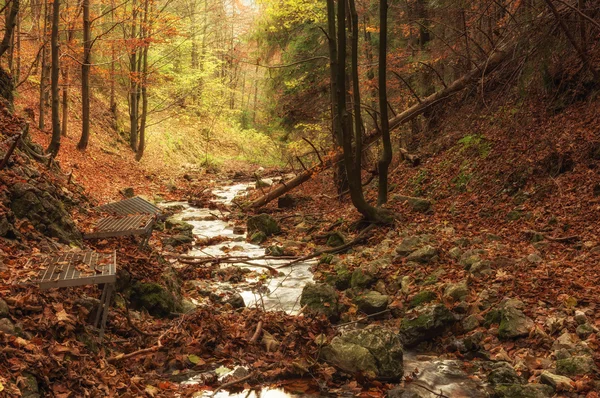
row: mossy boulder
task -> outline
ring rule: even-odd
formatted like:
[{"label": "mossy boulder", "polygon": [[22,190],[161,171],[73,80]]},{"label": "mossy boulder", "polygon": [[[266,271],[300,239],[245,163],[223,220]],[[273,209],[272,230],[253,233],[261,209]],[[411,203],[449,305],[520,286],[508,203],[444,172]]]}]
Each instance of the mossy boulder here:
[{"label": "mossy boulder", "polygon": [[346,242],[346,237],[340,232],[339,231],[335,231],[328,236],[326,244],[330,247],[338,247],[344,245]]},{"label": "mossy boulder", "polygon": [[38,231],[49,236],[58,238],[63,243],[79,243],[82,237],[70,215],[65,208],[62,202],[55,197],[50,193],[50,189],[46,190],[42,190],[27,183],[15,183],[10,190],[10,207],[15,217],[20,218],[27,218]]},{"label": "mossy boulder", "polygon": [[340,265],[335,267],[333,273],[330,274],[327,279],[327,282],[332,285],[339,290],[345,290],[349,288],[351,284],[352,273],[351,273],[346,265]]},{"label": "mossy boulder", "polygon": [[178,219],[174,217],[169,217],[165,222],[165,226],[168,230],[172,230],[180,232],[184,232],[188,231],[191,232],[194,228],[194,226],[184,221]]},{"label": "mossy boulder", "polygon": [[500,320],[498,332],[498,337],[501,339],[512,339],[520,337],[527,336],[534,325],[533,321],[522,312],[523,303],[517,300],[511,299],[505,301],[500,307]]},{"label": "mossy boulder", "polygon": [[281,230],[276,220],[271,216],[267,214],[259,214],[261,215],[254,216],[248,219],[247,224],[247,228],[248,234],[252,234],[258,231],[263,232],[267,236],[277,234],[281,232]]},{"label": "mossy boulder", "polygon": [[430,290],[423,290],[415,295],[410,301],[409,306],[412,307],[416,307],[420,305],[428,303],[435,300],[437,297],[436,293]]},{"label": "mossy boulder", "polygon": [[387,308],[389,301],[389,296],[380,293],[376,291],[370,291],[362,295],[357,296],[354,301],[360,311],[368,315],[377,313],[383,311]]},{"label": "mossy boulder", "polygon": [[407,261],[413,261],[419,263],[424,264],[428,263],[432,261],[437,257],[438,253],[438,249],[430,245],[426,245],[410,253],[407,257]]},{"label": "mossy boulder", "polygon": [[576,376],[580,375],[593,374],[599,371],[598,370],[592,357],[584,355],[577,355],[579,356],[574,356],[557,360],[556,365],[556,372],[558,375],[571,376]]},{"label": "mossy boulder", "polygon": [[367,377],[393,381],[400,380],[403,375],[403,349],[397,334],[390,330],[379,326],[372,325],[364,329],[351,331],[334,338],[329,346],[322,349],[325,359],[342,370],[351,374],[360,374]]},{"label": "mossy boulder", "polygon": [[162,285],[156,283],[142,282],[136,282],[133,285],[129,296],[132,308],[139,310],[144,308],[150,315],[158,317],[167,317],[172,313],[178,311],[180,307],[176,297]]},{"label": "mossy boulder", "polygon": [[338,296],[336,290],[331,286],[327,284],[320,284],[308,283],[303,289],[300,301],[301,306],[306,306],[306,311],[309,313],[322,314],[331,319],[337,319],[339,316],[339,311]]},{"label": "mossy boulder", "polygon": [[501,385],[507,385],[520,384],[524,381],[522,379],[510,364],[506,362],[498,362],[492,365],[493,369],[488,375],[488,381],[492,386]]},{"label": "mossy boulder", "polygon": [[410,347],[431,339],[443,333],[445,329],[457,321],[455,315],[442,304],[417,307],[417,316],[410,318],[406,317],[402,321],[399,334],[400,338],[404,345]]},{"label": "mossy boulder", "polygon": [[444,290],[444,298],[448,300],[459,301],[463,301],[468,295],[469,291],[466,280],[462,281],[448,284]]},{"label": "mossy boulder", "polygon": [[372,267],[366,266],[362,266],[364,267],[357,268],[352,272],[351,279],[350,283],[352,288],[365,288],[371,285],[376,281],[376,277],[375,277],[377,270]]}]

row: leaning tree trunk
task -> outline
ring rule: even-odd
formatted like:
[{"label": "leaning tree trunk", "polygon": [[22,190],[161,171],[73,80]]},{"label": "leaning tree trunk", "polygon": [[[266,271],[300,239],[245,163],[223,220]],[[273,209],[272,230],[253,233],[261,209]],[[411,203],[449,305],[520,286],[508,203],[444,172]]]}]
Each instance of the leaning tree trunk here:
[{"label": "leaning tree trunk", "polygon": [[60,110],[59,73],[59,47],[58,38],[59,34],[60,0],[54,0],[53,5],[52,23],[51,44],[51,58],[52,62],[51,71],[51,85],[52,105],[51,109],[52,127],[52,136],[50,144],[47,150],[52,156],[56,156],[60,148],[61,129],[60,128]]},{"label": "leaning tree trunk", "polygon": [[89,10],[90,12],[90,0],[82,0],[83,22],[83,43],[84,47],[81,78],[82,112],[82,134],[77,146],[79,150],[84,151],[88,146],[90,131],[90,95],[89,82],[90,74],[91,52],[91,27]]}]

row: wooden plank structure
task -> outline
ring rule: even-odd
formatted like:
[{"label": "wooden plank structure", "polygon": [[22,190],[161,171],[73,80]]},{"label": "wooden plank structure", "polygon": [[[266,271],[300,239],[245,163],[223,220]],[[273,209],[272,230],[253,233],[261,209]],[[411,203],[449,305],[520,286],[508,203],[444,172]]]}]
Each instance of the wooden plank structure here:
[{"label": "wooden plank structure", "polygon": [[[116,253],[100,253],[92,251],[83,251],[79,252],[65,252],[40,258],[38,265],[42,270],[39,275],[38,282],[41,290],[46,290],[52,288],[57,288],[99,284],[104,284],[99,306],[95,319],[94,328],[100,326],[100,338],[103,337],[111,297],[116,280]],[[37,261],[32,258],[29,262]]]},{"label": "wooden plank structure", "polygon": [[100,212],[108,213],[119,216],[123,216],[135,214],[146,214],[159,215],[162,210],[153,204],[138,196],[135,197],[116,202],[110,203],[94,208],[95,211]]},{"label": "wooden plank structure", "polygon": [[110,203],[94,208],[95,212],[108,213],[113,215],[100,219],[94,228],[92,232],[84,234],[84,239],[96,239],[114,237],[143,235],[145,237],[140,244],[140,247],[146,245],[151,235],[155,220],[161,214],[161,209],[153,204],[138,196],[131,198],[116,202]]},{"label": "wooden plank structure", "polygon": [[154,223],[154,216],[150,215],[138,214],[140,215],[116,216],[107,217],[100,220],[94,227],[92,232],[84,234],[84,239],[96,239],[112,237],[129,236],[144,235],[148,237],[151,234]]}]

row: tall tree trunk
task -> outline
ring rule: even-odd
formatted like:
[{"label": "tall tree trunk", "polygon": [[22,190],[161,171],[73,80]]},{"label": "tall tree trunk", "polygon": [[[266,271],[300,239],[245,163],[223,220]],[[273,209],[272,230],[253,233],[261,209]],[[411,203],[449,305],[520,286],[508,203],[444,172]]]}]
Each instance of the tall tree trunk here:
[{"label": "tall tree trunk", "polygon": [[196,4],[195,0],[191,0],[190,12],[190,16],[191,34],[190,32],[191,40],[191,69],[198,69],[199,63],[198,43],[196,31],[197,27],[196,20]]},{"label": "tall tree trunk", "polygon": [[69,74],[69,67],[65,64],[63,67],[63,77],[62,100],[62,127],[61,134],[64,138],[68,136],[68,115],[69,105],[68,96]]},{"label": "tall tree trunk", "polygon": [[387,0],[380,0],[380,30],[379,53],[378,83],[379,89],[379,106],[381,118],[381,129],[383,149],[378,165],[379,180],[378,191],[378,207],[387,203],[388,183],[388,174],[389,166],[392,160],[392,148],[389,128],[387,92],[387,81],[386,77],[387,69],[387,15],[388,5]]},{"label": "tall tree trunk", "polygon": [[12,47],[13,39],[13,32],[15,27],[17,23],[17,19],[20,5],[19,0],[13,0],[5,22],[5,30],[3,38],[0,44],[0,57],[8,50]]},{"label": "tall tree trunk", "polygon": [[[330,62],[330,105],[331,123],[332,139],[335,148],[343,146],[343,141],[337,118],[337,109],[336,105],[337,101],[336,97],[337,93],[337,71],[338,67],[337,62],[338,53],[337,52],[336,29],[336,13],[334,0],[327,0],[328,29],[327,34],[328,46]],[[348,184],[344,162],[339,162],[334,170],[333,176],[338,195],[341,199],[341,194],[348,189]]]},{"label": "tall tree trunk", "polygon": [[41,64],[40,77],[39,104],[39,109],[38,126],[40,130],[45,130],[46,101],[47,79],[49,73],[48,66],[48,46],[46,41],[46,37],[48,18],[48,3],[44,1],[43,16],[44,23],[43,26],[43,30],[40,29],[42,40]]},{"label": "tall tree trunk", "polygon": [[[342,136],[343,157],[347,176],[350,195],[353,205],[367,220],[376,221],[380,221],[379,212],[376,208],[368,204],[365,199],[363,194],[361,177],[360,163],[361,153],[355,154],[352,145],[352,120],[351,116],[347,110],[346,67],[347,52],[346,45],[346,6],[345,1],[339,1],[337,12],[337,24],[338,30],[337,34],[338,52],[336,78],[337,87],[336,100],[337,116],[338,128],[340,129]],[[357,77],[358,56],[357,51],[358,35],[353,35],[352,52],[352,72],[353,76]],[[352,9],[354,9],[354,0],[349,0]]]},{"label": "tall tree trunk", "polygon": [[83,61],[81,67],[82,72],[81,77],[82,112],[82,134],[77,146],[79,150],[84,151],[88,146],[90,131],[90,89],[89,85],[91,56],[91,39],[90,8],[90,0],[82,0],[83,22]]},{"label": "tall tree trunk", "polygon": [[[130,55],[130,82],[129,105],[130,127],[130,146],[133,151],[137,151],[138,137],[138,85],[139,87],[138,78],[139,80],[137,65],[138,65],[137,56],[138,48],[134,47]],[[132,17],[131,39],[135,39],[137,35],[137,4],[136,0],[132,0]]]},{"label": "tall tree trunk", "polygon": [[[70,68],[68,63],[64,63],[62,70],[63,74],[62,105],[62,136],[67,138],[68,134],[68,124],[69,104],[69,100],[68,96],[69,88],[70,80],[69,82]],[[67,25],[66,42],[68,46],[73,42],[74,27],[72,23],[68,22]],[[68,3],[66,5],[68,8]]]},{"label": "tall tree trunk", "polygon": [[[141,93],[142,109],[140,117],[139,140],[136,155],[136,159],[138,162],[142,158],[145,148],[145,137],[148,105],[147,90],[148,79],[147,81],[148,59],[148,55],[149,43],[145,43],[141,54],[142,60],[141,74],[142,78],[141,87]],[[150,27],[148,21],[148,14],[149,0],[146,0],[144,6],[143,29],[141,27],[142,37],[145,38],[150,36]]]},{"label": "tall tree trunk", "polygon": [[[257,109],[257,103],[258,83],[258,76],[255,76],[254,83],[254,90],[253,111],[253,125],[257,124],[256,123]],[[258,75],[258,69],[259,71],[258,63],[257,61],[256,71],[255,69],[255,74]]]},{"label": "tall tree trunk", "polygon": [[[111,40],[111,58],[110,69],[111,73],[110,88],[110,109],[114,119],[115,125],[115,131],[117,127],[116,123],[117,119],[117,107],[115,93],[116,93],[115,86],[115,72],[116,52],[114,40]],[[111,0],[111,15],[110,17],[111,25],[114,25],[115,1]]]},{"label": "tall tree trunk", "polygon": [[16,34],[15,32],[16,40],[16,66],[14,74],[15,78],[14,82],[18,84],[20,80],[21,64],[21,33],[20,35],[21,27],[21,13],[17,14],[16,28]]},{"label": "tall tree trunk", "polygon": [[60,12],[60,0],[54,0],[53,3],[52,24],[51,43],[51,57],[52,61],[51,72],[51,83],[52,105],[51,109],[52,113],[52,136],[50,144],[47,150],[52,156],[56,156],[59,152],[60,146],[61,131],[60,126],[60,114],[59,71],[59,34]]}]

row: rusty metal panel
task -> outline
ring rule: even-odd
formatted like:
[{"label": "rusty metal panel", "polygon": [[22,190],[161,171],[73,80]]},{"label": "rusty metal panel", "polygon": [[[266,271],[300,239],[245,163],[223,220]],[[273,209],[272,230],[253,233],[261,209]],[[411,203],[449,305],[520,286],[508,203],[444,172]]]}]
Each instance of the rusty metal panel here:
[{"label": "rusty metal panel", "polygon": [[104,212],[122,216],[136,214],[149,214],[156,215],[161,213],[161,209],[153,204],[138,196],[132,198],[123,200],[118,202],[111,203],[97,207],[93,210],[100,212]]},{"label": "rusty metal panel", "polygon": [[[53,288],[67,287],[93,284],[116,283],[116,253],[100,253],[92,251],[86,251],[84,252],[72,252],[60,253],[52,256],[41,258],[39,263],[39,267],[44,269],[40,272],[38,282],[42,290]],[[30,260],[31,263],[37,260]]]},{"label": "rusty metal panel", "polygon": [[114,237],[140,235],[148,235],[151,233],[154,222],[154,215],[140,215],[116,216],[103,218],[97,223],[92,232],[84,234],[84,239],[92,239]]}]

